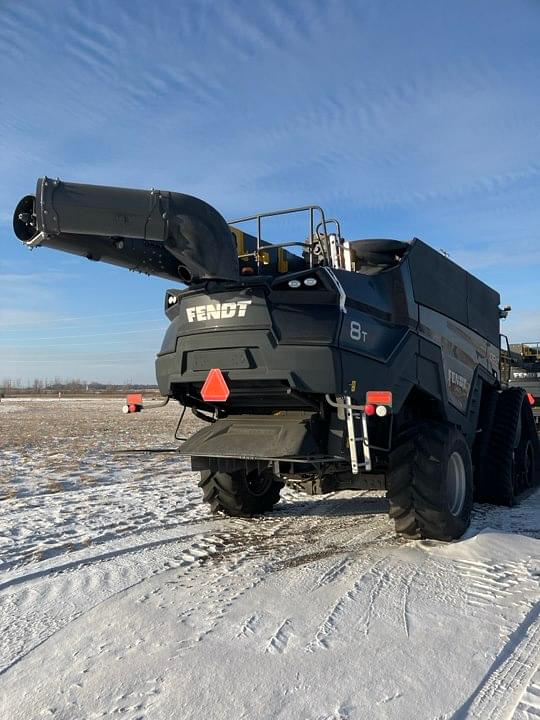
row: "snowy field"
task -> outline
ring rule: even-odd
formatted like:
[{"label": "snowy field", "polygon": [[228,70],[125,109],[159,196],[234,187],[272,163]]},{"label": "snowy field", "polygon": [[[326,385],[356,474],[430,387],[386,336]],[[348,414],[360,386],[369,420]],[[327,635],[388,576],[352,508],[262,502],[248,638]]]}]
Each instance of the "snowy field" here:
[{"label": "snowy field", "polygon": [[451,544],[399,540],[394,535],[383,494],[342,492],[316,499],[286,491],[274,514],[250,521],[212,517],[201,503],[195,475],[184,457],[166,453],[114,455],[120,448],[173,447],[178,406],[127,416],[121,414],[122,400],[1,401],[0,406],[0,720],[93,720],[97,718],[231,720],[243,719],[341,720],[390,718],[432,720],[471,718],[529,720],[540,719],[540,491],[512,509],[475,505],[473,525],[465,540]]}]

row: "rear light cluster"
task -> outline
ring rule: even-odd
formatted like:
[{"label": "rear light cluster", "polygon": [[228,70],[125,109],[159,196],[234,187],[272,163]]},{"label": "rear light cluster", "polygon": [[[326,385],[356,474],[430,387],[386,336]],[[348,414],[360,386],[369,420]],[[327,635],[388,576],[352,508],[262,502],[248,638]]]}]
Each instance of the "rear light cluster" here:
[{"label": "rear light cluster", "polygon": [[376,415],[380,417],[385,417],[388,413],[388,408],[383,405],[376,406],[372,404],[366,404],[364,410],[364,411],[367,416],[371,416]]},{"label": "rear light cluster", "polygon": [[366,403],[364,407],[364,411],[367,416],[372,416],[376,415],[379,417],[386,417],[391,410],[392,404],[392,391],[368,391],[366,394]]},{"label": "rear light cluster", "polygon": [[127,395],[126,402],[122,409],[123,414],[127,414],[141,412],[143,408],[143,397],[142,393],[133,393]]}]

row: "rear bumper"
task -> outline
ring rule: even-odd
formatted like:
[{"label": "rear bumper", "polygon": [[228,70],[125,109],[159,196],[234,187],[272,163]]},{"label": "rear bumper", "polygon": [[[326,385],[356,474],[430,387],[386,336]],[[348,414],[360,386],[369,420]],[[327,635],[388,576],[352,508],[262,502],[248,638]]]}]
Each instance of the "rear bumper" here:
[{"label": "rear bumper", "polygon": [[[247,332],[238,332],[214,333],[207,333],[179,338],[175,352],[158,355],[156,362],[157,381],[162,395],[176,396],[175,386],[202,386],[211,368],[219,367],[231,386],[230,402],[234,402],[235,396],[234,382],[246,383],[283,382],[293,391],[319,395],[340,393],[342,381],[340,353],[333,346],[301,345],[278,345],[272,333],[263,329]],[[257,389],[253,390],[252,403],[257,403]]]}]

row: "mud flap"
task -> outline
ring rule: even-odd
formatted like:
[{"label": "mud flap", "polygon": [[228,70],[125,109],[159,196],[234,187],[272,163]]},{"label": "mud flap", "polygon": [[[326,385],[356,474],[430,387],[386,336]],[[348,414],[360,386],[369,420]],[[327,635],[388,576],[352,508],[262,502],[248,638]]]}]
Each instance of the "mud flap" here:
[{"label": "mud flap", "polygon": [[197,457],[201,456],[219,458],[262,459],[266,460],[316,457],[321,455],[321,449],[316,439],[318,423],[315,416],[310,413],[291,412],[278,415],[239,415],[221,419],[196,433],[185,442],[180,449],[181,454]]}]

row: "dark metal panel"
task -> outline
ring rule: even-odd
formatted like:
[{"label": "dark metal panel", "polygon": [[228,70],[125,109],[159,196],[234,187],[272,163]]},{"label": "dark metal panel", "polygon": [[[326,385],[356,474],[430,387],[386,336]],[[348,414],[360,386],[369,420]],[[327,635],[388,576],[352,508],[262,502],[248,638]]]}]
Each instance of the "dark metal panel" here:
[{"label": "dark metal panel", "polygon": [[[215,367],[222,367],[221,361],[229,364],[231,353],[238,350],[247,351],[251,367],[226,369],[227,379],[254,382],[270,382],[278,380],[286,382],[291,389],[311,393],[339,393],[342,385],[340,355],[338,349],[323,345],[278,345],[271,331],[260,330],[242,331],[237,330],[220,333],[210,332],[180,337],[177,342],[175,351],[161,354],[156,358],[156,374],[160,391],[165,395],[170,395],[173,383],[202,385],[208,371],[194,368],[190,360],[190,353],[210,350],[214,352]],[[173,330],[171,338],[177,336]],[[256,403],[256,392],[252,400]]]},{"label": "dark metal panel", "polygon": [[398,413],[411,390],[417,383],[417,369],[418,337],[412,333],[405,336],[403,341],[396,350],[391,361],[386,363],[343,349],[341,353],[343,378],[342,394],[349,394],[357,404],[365,403],[366,391],[371,390],[391,390],[393,394],[393,411]]},{"label": "dark metal panel", "polygon": [[412,244],[406,260],[410,268],[413,284],[414,295],[417,302],[448,317],[473,330],[497,346],[499,342],[499,309],[500,297],[498,293],[439,252],[416,238]]},{"label": "dark metal panel", "polygon": [[239,415],[221,419],[196,433],[181,446],[180,453],[193,456],[243,458],[287,458],[317,456],[321,454],[321,449],[314,435],[314,428],[310,414],[292,413],[277,417],[270,415]]},{"label": "dark metal panel", "polygon": [[489,340],[495,346],[499,347],[500,317],[499,312],[500,296],[497,292],[482,282],[477,278],[467,273],[468,326],[473,330]]},{"label": "dark metal panel", "polygon": [[433,309],[466,325],[468,320],[467,307],[467,272],[439,252],[417,239],[412,244],[405,262],[409,264],[412,280],[415,302]]},{"label": "dark metal panel", "polygon": [[388,360],[409,331],[406,327],[396,326],[374,318],[365,313],[348,308],[343,321],[339,339],[339,344],[341,348],[385,362]]}]

